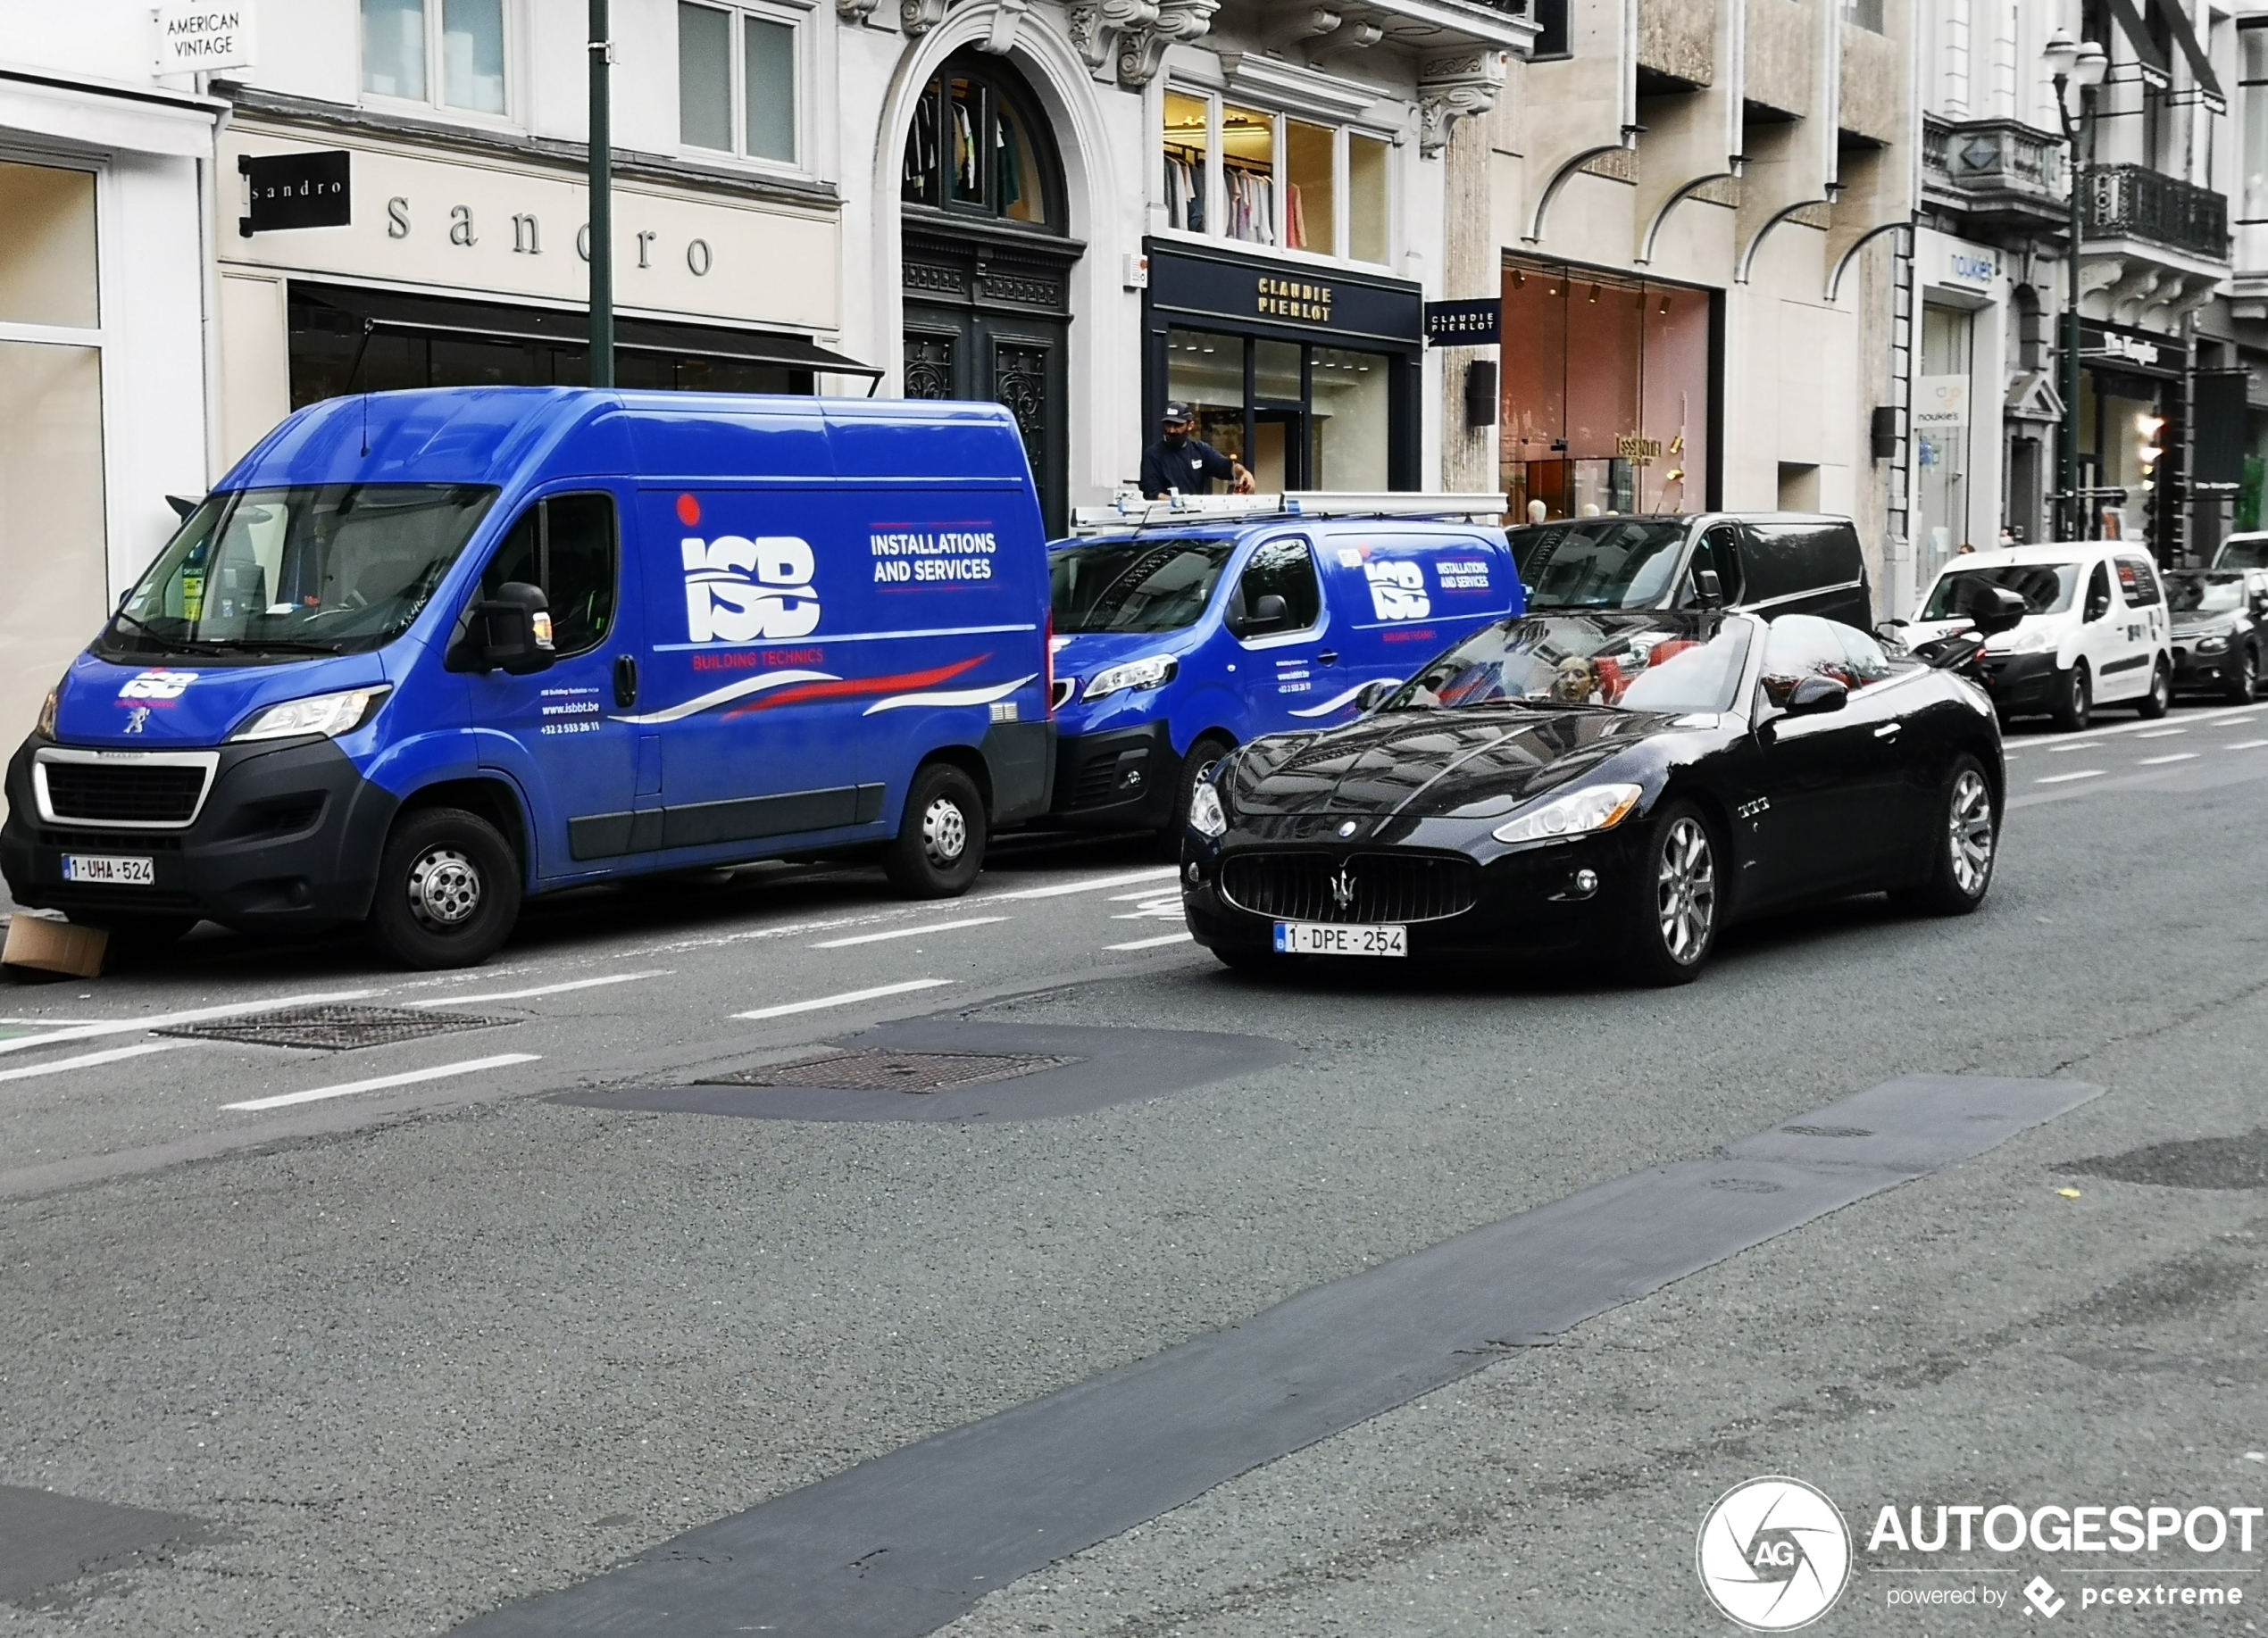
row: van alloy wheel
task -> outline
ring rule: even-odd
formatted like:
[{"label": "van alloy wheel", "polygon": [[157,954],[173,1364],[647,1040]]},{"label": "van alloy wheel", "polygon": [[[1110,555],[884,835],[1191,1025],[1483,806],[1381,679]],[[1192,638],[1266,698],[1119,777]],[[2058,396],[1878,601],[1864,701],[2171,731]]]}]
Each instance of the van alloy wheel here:
[{"label": "van alloy wheel", "polygon": [[1980,770],[1968,766],[1956,777],[1948,807],[1948,844],[1953,877],[1962,892],[1972,897],[1980,895],[1989,877],[1995,841],[1991,793]]}]

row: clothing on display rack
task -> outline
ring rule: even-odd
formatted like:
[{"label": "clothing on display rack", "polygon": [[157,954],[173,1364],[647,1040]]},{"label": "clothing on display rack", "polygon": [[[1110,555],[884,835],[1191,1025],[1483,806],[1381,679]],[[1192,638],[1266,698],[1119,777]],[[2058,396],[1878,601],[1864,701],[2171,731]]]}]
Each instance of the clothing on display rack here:
[{"label": "clothing on display rack", "polygon": [[908,199],[921,199],[927,191],[930,178],[937,166],[938,152],[937,107],[933,97],[926,96],[916,104],[913,129],[905,150],[902,192]]},{"label": "clothing on display rack", "polygon": [[1229,230],[1231,237],[1249,243],[1275,244],[1274,181],[1271,174],[1229,164],[1224,166],[1224,182],[1228,195]]},{"label": "clothing on display rack", "polygon": [[1297,184],[1286,184],[1286,247],[1295,249],[1309,249],[1300,186]]},{"label": "clothing on display rack", "polygon": [[978,146],[967,104],[956,98],[952,108],[955,189],[956,198],[972,199],[980,198],[979,170]]},{"label": "clothing on display rack", "polygon": [[1205,231],[1204,168],[1201,155],[1196,151],[1166,150],[1164,180],[1169,227],[1185,231],[1198,232]]}]

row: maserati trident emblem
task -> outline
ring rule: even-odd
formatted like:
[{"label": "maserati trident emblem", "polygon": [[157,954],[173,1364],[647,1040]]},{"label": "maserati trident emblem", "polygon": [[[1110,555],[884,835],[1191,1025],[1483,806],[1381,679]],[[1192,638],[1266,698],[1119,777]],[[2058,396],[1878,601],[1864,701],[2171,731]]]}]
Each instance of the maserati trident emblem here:
[{"label": "maserati trident emblem", "polygon": [[1330,885],[1336,906],[1342,910],[1349,909],[1354,904],[1355,891],[1354,880],[1347,868],[1343,865],[1337,874],[1330,878]]},{"label": "maserati trident emblem", "polygon": [[1338,829],[1338,834],[1342,839],[1352,837],[1357,829],[1356,820],[1349,819],[1341,823]]},{"label": "maserati trident emblem", "polygon": [[131,708],[123,731],[129,734],[143,734],[151,715],[151,709],[146,705]]}]

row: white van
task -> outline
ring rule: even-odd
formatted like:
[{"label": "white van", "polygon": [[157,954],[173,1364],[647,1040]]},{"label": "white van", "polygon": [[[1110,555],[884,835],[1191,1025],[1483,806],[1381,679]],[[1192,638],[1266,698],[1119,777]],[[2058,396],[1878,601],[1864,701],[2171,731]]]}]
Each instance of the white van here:
[{"label": "white van", "polygon": [[2022,597],[2027,612],[2016,627],[1989,640],[1984,664],[1987,684],[2001,718],[2047,713],[2064,731],[2083,731],[2098,704],[2132,704],[2146,719],[2163,716],[2171,703],[2173,675],[2169,615],[2163,586],[2150,558],[2130,542],[2045,543],[1964,554],[1947,564],[1922,600],[1914,620],[1900,633],[1909,644],[1965,626],[1952,611],[1959,604],[1956,588],[1965,577],[1980,578]]}]

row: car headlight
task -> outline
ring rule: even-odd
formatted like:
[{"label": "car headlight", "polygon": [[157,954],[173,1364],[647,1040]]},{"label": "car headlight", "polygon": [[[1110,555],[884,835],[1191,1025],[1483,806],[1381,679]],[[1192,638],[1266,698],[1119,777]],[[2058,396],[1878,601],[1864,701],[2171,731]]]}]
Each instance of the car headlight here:
[{"label": "car headlight", "polygon": [[2212,654],[2224,652],[2230,647],[2230,638],[2228,634],[2215,634],[2199,637],[2194,644],[2195,652],[2200,654]]},{"label": "car headlight", "polygon": [[1209,779],[1199,782],[1194,788],[1188,813],[1188,824],[1198,835],[1207,837],[1217,837],[1224,834],[1228,827],[1225,810],[1214,784]]},{"label": "car headlight", "polygon": [[2044,628],[2028,628],[2020,626],[2003,641],[1988,644],[1988,647],[2000,653],[2014,654],[2028,654],[2049,652],[2057,646],[2057,638],[2055,633]]},{"label": "car headlight", "polygon": [[47,694],[39,710],[35,729],[37,736],[52,741],[59,737],[57,722],[63,682],[59,681]]},{"label": "car headlight", "polygon": [[322,694],[279,703],[266,708],[230,736],[230,743],[288,738],[320,733],[336,738],[366,723],[391,689],[387,685],[374,686]]},{"label": "car headlight", "polygon": [[1082,698],[1092,701],[1117,692],[1147,690],[1157,687],[1171,680],[1178,672],[1178,658],[1169,655],[1155,655],[1110,667],[1096,673],[1088,683]]},{"label": "car headlight", "polygon": [[1498,842],[1507,844],[1563,839],[1612,829],[1635,809],[1644,792],[1637,784],[1615,783],[1586,787],[1550,800],[1497,827],[1492,834]]}]

